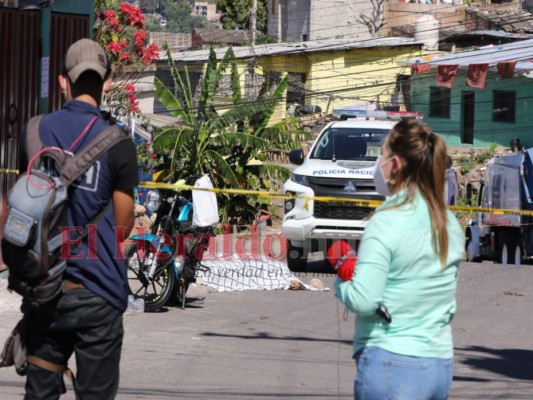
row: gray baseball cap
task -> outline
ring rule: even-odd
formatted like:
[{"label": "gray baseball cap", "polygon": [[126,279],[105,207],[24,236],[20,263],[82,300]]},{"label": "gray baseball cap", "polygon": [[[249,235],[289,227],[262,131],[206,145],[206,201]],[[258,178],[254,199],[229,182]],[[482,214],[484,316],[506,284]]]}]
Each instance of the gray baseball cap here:
[{"label": "gray baseball cap", "polygon": [[108,59],[104,50],[98,43],[92,40],[84,38],[77,41],[70,46],[67,52],[65,62],[65,70],[71,82],[74,84],[81,74],[89,70],[95,71],[101,76],[102,80],[106,79],[109,69]]}]

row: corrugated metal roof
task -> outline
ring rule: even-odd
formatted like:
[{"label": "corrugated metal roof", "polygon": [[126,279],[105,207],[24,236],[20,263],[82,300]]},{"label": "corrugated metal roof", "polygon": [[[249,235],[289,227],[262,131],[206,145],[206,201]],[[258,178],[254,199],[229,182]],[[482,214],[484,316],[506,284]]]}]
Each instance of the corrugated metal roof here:
[{"label": "corrugated metal roof", "polygon": [[459,65],[459,67],[467,67],[471,64],[477,64],[488,63],[490,67],[495,67],[498,62],[507,61],[517,61],[515,72],[525,72],[533,70],[533,39],[521,41],[506,44],[486,46],[482,48],[474,50],[458,52],[440,56],[436,56],[429,60],[427,58],[410,60],[408,64],[447,65]]},{"label": "corrugated metal roof", "polygon": [[489,37],[506,39],[525,40],[533,38],[533,34],[521,33],[511,33],[501,30],[477,30],[475,31],[464,31],[451,33],[445,40],[456,40],[457,38],[470,37],[479,37],[484,36]]},{"label": "corrugated metal roof", "polygon": [[500,10],[487,7],[479,8],[467,7],[467,13],[473,14],[490,22],[492,26],[501,27],[504,31],[511,32],[533,32],[533,18],[532,14],[524,10]]},{"label": "corrugated metal roof", "polygon": [[[424,44],[411,38],[397,37],[385,37],[360,40],[323,40],[289,43],[263,44],[254,46],[232,47],[237,59],[245,59],[264,56],[296,54],[312,53],[330,51],[350,50],[361,48],[386,47],[409,46],[421,45]],[[209,54],[209,50],[176,52],[172,53],[172,58],[176,61],[187,63],[204,62],[208,60]],[[227,48],[219,48],[214,50],[220,60],[226,52]],[[159,61],[166,61],[166,54],[162,54]]]},{"label": "corrugated metal roof", "polygon": [[197,35],[206,43],[218,43],[225,44],[250,43],[251,33],[247,31],[237,30],[211,29],[195,28],[193,31],[193,36]]},{"label": "corrugated metal roof", "polygon": [[168,127],[185,128],[190,126],[181,121],[180,118],[175,117],[168,115],[149,113],[143,113],[143,119],[135,119],[135,133],[142,137],[145,141],[150,141],[154,138],[152,136],[153,128],[161,128]]}]

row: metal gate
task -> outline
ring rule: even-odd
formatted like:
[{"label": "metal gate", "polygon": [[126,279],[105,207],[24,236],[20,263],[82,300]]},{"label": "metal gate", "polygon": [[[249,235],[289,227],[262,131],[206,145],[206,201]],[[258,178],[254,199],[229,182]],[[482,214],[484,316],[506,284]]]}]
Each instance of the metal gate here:
[{"label": "metal gate", "polygon": [[[8,189],[12,187],[17,177],[18,159],[21,131],[29,119],[38,113],[39,97],[39,65],[42,55],[42,50],[40,34],[41,16],[40,11],[21,11],[17,9],[0,8],[0,205],[1,227],[4,223]],[[49,112],[61,108],[63,100],[56,80],[61,71],[64,56],[70,44],[81,38],[90,36],[89,15],[82,15],[51,13],[49,76]]]},{"label": "metal gate", "polygon": [[41,51],[39,31],[40,27],[40,13],[36,11],[21,11],[14,9],[0,8],[0,169],[0,186],[2,226],[3,225],[7,191],[12,186],[16,179],[16,175],[12,171],[17,169],[18,159],[19,139],[21,131],[25,123],[38,112],[38,102],[39,62]]},{"label": "metal gate", "polygon": [[86,15],[66,14],[60,13],[52,13],[51,20],[50,43],[50,68],[49,91],[49,113],[61,109],[63,100],[61,92],[59,88],[57,78],[61,72],[63,65],[65,55],[70,45],[79,39],[89,37],[90,30],[89,25],[89,17]]}]

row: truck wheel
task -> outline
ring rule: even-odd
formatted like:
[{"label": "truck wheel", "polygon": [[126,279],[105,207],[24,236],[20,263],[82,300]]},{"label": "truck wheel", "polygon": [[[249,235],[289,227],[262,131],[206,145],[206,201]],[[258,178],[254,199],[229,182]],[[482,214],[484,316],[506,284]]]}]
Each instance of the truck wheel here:
[{"label": "truck wheel", "polygon": [[514,247],[513,256],[514,254],[513,260],[514,258],[514,262],[513,264],[517,266],[520,265],[521,265],[522,259],[522,248],[520,244],[518,243],[516,243]]},{"label": "truck wheel", "polygon": [[506,265],[520,265],[522,256],[521,255],[521,247],[519,243],[512,239],[508,239],[502,243],[501,248],[499,252],[499,263]]},{"label": "truck wheel", "polygon": [[287,240],[287,264],[290,271],[295,272],[305,272],[307,264],[307,260],[304,256],[304,249],[302,248],[296,247],[292,245],[291,241]]},{"label": "truck wheel", "polygon": [[498,251],[498,263],[505,265],[507,265],[509,261],[509,249],[508,245],[506,241],[503,241]]},{"label": "truck wheel", "polygon": [[467,234],[465,246],[466,256],[467,262],[481,262],[482,260],[480,256],[475,256],[475,246],[470,236],[468,235]]}]

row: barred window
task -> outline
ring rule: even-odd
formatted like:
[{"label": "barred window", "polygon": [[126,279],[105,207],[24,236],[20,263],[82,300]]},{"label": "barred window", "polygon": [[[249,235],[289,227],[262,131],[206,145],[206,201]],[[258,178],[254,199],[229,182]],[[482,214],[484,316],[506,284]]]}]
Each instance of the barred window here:
[{"label": "barred window", "polygon": [[429,117],[444,118],[450,118],[450,108],[451,98],[450,94],[451,90],[447,87],[433,86],[430,89],[429,113]]},{"label": "barred window", "polygon": [[493,122],[514,123],[515,119],[516,91],[507,91],[493,90]]}]

